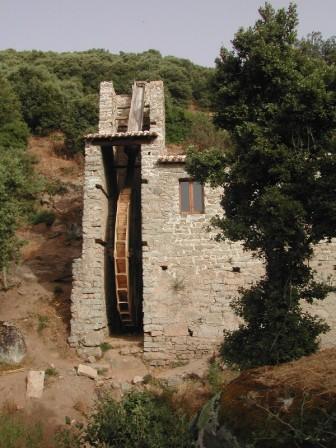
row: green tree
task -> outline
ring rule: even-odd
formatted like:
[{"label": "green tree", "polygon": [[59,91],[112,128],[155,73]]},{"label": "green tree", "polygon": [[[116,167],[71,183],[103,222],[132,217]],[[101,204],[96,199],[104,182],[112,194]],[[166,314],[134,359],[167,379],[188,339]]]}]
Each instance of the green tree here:
[{"label": "green tree", "polygon": [[335,66],[306,53],[297,45],[296,30],[298,19],[295,5],[275,11],[268,2],[259,11],[261,17],[252,28],[238,30],[233,41],[233,51],[222,50],[216,62],[216,71],[213,83],[215,94],[215,124],[230,131],[235,148],[227,153],[218,150],[192,153],[189,158],[188,169],[196,178],[225,188],[222,203],[225,215],[214,220],[220,231],[221,237],[242,242],[245,249],[253,251],[265,261],[265,276],[249,290],[243,290],[233,303],[234,310],[244,321],[237,331],[226,333],[221,353],[227,362],[244,367],[285,362],[313,352],[318,348],[318,335],[327,331],[327,324],[303,311],[300,304],[302,299],[312,304],[314,299],[322,300],[332,288],[325,284],[314,281],[312,270],[307,262],[313,254],[313,243],[336,236],[336,154],[335,150],[336,100],[335,94],[336,78]]},{"label": "green tree", "polygon": [[32,131],[38,134],[45,134],[53,130],[61,129],[61,125],[64,107],[64,97],[57,81],[45,68],[28,65],[23,65],[10,75],[10,80],[21,103],[21,109],[24,120]]},{"label": "green tree", "polygon": [[312,32],[305,38],[301,40],[299,44],[302,50],[308,54],[314,57],[320,57],[330,64],[336,64],[336,36],[333,36],[326,40],[324,40],[322,34],[319,32]]},{"label": "green tree", "polygon": [[31,204],[36,187],[36,182],[34,179],[31,162],[24,151],[28,135],[28,131],[27,127],[23,121],[20,111],[20,104],[11,87],[8,81],[0,76],[0,102],[2,106],[0,113],[0,270],[4,271],[8,264],[12,260],[17,256],[20,243],[15,234],[19,224],[28,211]]},{"label": "green tree", "polygon": [[[184,140],[189,130],[187,111],[191,103],[195,109],[208,109],[210,104],[209,83],[213,69],[197,66],[188,60],[168,56],[164,57],[157,51],[152,49],[141,53],[125,53],[113,54],[101,49],[94,49],[83,52],[63,53],[32,51],[17,52],[12,50],[0,51],[0,73],[10,79],[21,102],[21,108],[24,119],[34,134],[46,134],[54,129],[65,132],[67,149],[70,154],[82,148],[81,136],[97,125],[97,102],[100,82],[104,80],[113,80],[115,88],[119,93],[130,93],[134,79],[151,80],[163,79],[165,85],[170,109],[167,114],[167,141],[174,144]],[[92,112],[86,107],[92,103]],[[82,113],[80,109],[81,104],[85,105]]]},{"label": "green tree", "polygon": [[98,121],[98,95],[75,95],[73,94],[67,98],[67,108],[63,118],[61,128],[64,133],[66,146],[69,154],[73,154],[81,151],[84,147],[84,135],[96,129]]}]

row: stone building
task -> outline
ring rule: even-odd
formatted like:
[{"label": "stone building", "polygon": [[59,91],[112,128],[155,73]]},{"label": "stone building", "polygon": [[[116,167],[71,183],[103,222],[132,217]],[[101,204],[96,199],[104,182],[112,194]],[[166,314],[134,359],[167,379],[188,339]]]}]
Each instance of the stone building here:
[{"label": "stone building", "polygon": [[[211,217],[221,212],[220,203],[221,192],[199,184],[190,179],[184,168],[184,155],[170,155],[165,146],[165,115],[163,82],[135,82],[132,96],[115,94],[112,82],[102,82],[100,90],[99,133],[86,136],[82,256],[74,262],[73,271],[72,312],[70,344],[82,355],[99,354],[101,344],[110,333],[136,331],[144,333],[144,357],[153,365],[162,365],[178,360],[186,360],[211,352],[222,340],[224,329],[234,329],[238,323],[230,308],[231,298],[236,295],[239,287],[247,286],[259,279],[263,272],[262,262],[243,250],[240,244],[228,242],[217,243],[209,226]],[[316,256],[313,263],[323,277],[332,276],[336,269],[335,244],[322,243],[316,249]],[[335,297],[331,295],[324,304],[314,309],[335,328]],[[325,345],[332,345],[336,333],[334,329],[324,338]]]}]

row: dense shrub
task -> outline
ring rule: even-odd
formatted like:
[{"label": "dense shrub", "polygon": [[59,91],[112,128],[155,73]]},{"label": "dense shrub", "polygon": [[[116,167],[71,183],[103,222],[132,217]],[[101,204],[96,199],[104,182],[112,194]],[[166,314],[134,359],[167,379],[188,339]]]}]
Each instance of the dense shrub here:
[{"label": "dense shrub", "polygon": [[119,403],[107,396],[99,402],[96,413],[92,417],[87,429],[86,439],[92,447],[99,447],[105,445],[111,448],[183,448],[192,447],[193,445],[189,431],[188,423],[184,416],[173,410],[167,400],[162,396],[158,396],[151,392],[133,392],[128,395]]},{"label": "dense shrub", "polygon": [[86,427],[79,426],[75,428],[63,429],[56,434],[57,448],[71,448],[85,446],[89,447],[124,448],[189,448],[194,447],[188,421],[184,415],[172,408],[172,404],[166,395],[160,395],[147,391],[133,391],[124,397],[121,402],[117,402],[108,395],[101,397]]},{"label": "dense shrub", "polygon": [[45,134],[53,130],[60,129],[63,114],[65,109],[64,104],[64,96],[62,92],[61,87],[56,77],[52,76],[46,68],[27,65],[23,65],[15,71],[9,77],[14,89],[20,100],[22,115],[29,128],[35,133],[40,134]]},{"label": "dense shrub", "polygon": [[186,139],[190,132],[191,122],[190,117],[185,109],[179,106],[174,104],[168,99],[166,101],[166,138],[169,143],[178,144],[182,142]]},{"label": "dense shrub", "polygon": [[31,220],[32,224],[35,225],[43,223],[47,225],[47,226],[51,226],[55,220],[55,213],[49,210],[41,210],[36,212],[32,215]]},{"label": "dense shrub", "polygon": [[208,108],[210,103],[208,84],[213,70],[195,65],[191,61],[170,56],[164,57],[157,50],[149,50],[139,54],[129,53],[112,54],[104,50],[91,50],[83,52],[61,53],[34,51],[17,52],[13,50],[0,51],[0,72],[10,79],[21,102],[21,108],[23,116],[30,129],[36,134],[45,134],[53,130],[61,130],[65,135],[67,148],[70,154],[83,149],[83,135],[96,128],[98,121],[98,101],[99,83],[104,80],[113,80],[115,88],[119,93],[130,93],[134,79],[151,80],[164,79],[169,104],[167,116],[167,136],[168,142],[176,143],[181,141],[187,136],[189,121],[186,112],[188,105],[192,103],[200,108]]},{"label": "dense shrub", "polygon": [[27,215],[38,186],[36,180],[33,175],[32,165],[29,158],[25,153],[25,149],[28,133],[27,127],[23,121],[20,111],[20,104],[15,94],[8,81],[0,76],[0,101],[1,105],[0,116],[0,228],[0,270],[4,270],[7,266],[9,262],[17,256],[20,243],[17,238],[15,232],[23,218]]},{"label": "dense shrub", "polygon": [[190,146],[197,150],[203,151],[212,148],[216,148],[222,151],[228,152],[232,147],[232,142],[229,134],[226,130],[218,128],[214,125],[211,114],[204,112],[188,112],[186,114],[188,121],[188,126],[185,133],[183,145],[187,147]]},{"label": "dense shrub", "polygon": [[20,415],[3,413],[4,414],[0,414],[0,448],[41,448],[46,446],[43,441],[43,432],[40,424],[32,424],[26,423]]}]

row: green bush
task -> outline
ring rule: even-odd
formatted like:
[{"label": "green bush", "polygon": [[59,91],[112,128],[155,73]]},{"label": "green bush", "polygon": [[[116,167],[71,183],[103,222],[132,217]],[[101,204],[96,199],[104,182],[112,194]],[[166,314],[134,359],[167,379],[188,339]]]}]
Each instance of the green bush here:
[{"label": "green bush", "polygon": [[51,226],[55,220],[55,213],[51,211],[45,210],[40,210],[42,211],[38,211],[32,216],[31,220],[33,225],[38,225],[36,224],[44,223],[48,226]]},{"label": "green bush", "polygon": [[20,415],[13,414],[4,414],[0,416],[0,448],[42,448],[43,444],[43,432],[40,424],[28,425],[20,418]]},{"label": "green bush", "polygon": [[223,384],[222,371],[222,369],[219,362],[215,360],[212,360],[209,365],[208,373],[207,378],[212,391],[215,394],[219,392],[220,391]]},{"label": "green bush", "polygon": [[45,181],[44,188],[45,192],[52,196],[59,195],[63,195],[67,193],[68,191],[68,186],[63,182],[58,179],[49,180],[45,179]]},{"label": "green bush", "polygon": [[22,65],[10,75],[10,80],[21,103],[21,111],[26,123],[32,131],[38,134],[45,134],[53,130],[61,129],[61,122],[65,107],[65,99],[60,84],[55,76],[52,76],[46,67],[38,67],[30,65]]},{"label": "green bush", "polygon": [[109,396],[105,396],[98,404],[96,411],[91,418],[87,429],[86,440],[92,447],[129,448],[185,448],[194,446],[190,435],[188,422],[184,416],[173,410],[166,398],[158,396],[151,392],[133,392],[128,395],[119,403],[114,400]]},{"label": "green bush", "polygon": [[20,246],[20,242],[16,236],[16,230],[26,216],[31,208],[32,202],[38,189],[38,183],[33,173],[31,160],[24,151],[27,143],[28,131],[27,127],[23,121],[20,111],[20,104],[9,82],[0,75],[0,101],[1,105],[0,116],[0,229],[0,269],[5,269],[11,261],[17,257]]},{"label": "green bush", "polygon": [[50,377],[58,377],[59,375],[59,373],[55,367],[49,367],[45,370],[45,374],[47,378]]},{"label": "green bush", "polygon": [[213,122],[212,117],[208,112],[191,112],[189,111],[185,113],[188,120],[188,126],[186,129],[184,140],[184,146],[191,146],[200,151],[207,150],[211,148],[216,148],[225,152],[229,151],[232,147],[232,141],[229,134],[226,130],[216,128]]},{"label": "green bush", "polygon": [[173,104],[169,98],[166,98],[166,137],[168,143],[178,144],[182,142],[186,139],[190,132],[191,122],[190,117],[187,112],[184,108],[177,105]]},{"label": "green bush", "polygon": [[44,315],[37,315],[38,324],[37,326],[37,330],[40,335],[46,327],[47,328],[49,321],[49,317]]},{"label": "green bush", "polygon": [[112,349],[113,348],[111,344],[107,342],[104,342],[100,344],[101,351],[104,353]]}]

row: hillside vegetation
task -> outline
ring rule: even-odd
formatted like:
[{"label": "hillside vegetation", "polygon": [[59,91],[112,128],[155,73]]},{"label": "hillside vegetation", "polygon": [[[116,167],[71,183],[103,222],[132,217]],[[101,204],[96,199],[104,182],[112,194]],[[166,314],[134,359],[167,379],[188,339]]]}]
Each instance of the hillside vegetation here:
[{"label": "hillside vegetation", "polygon": [[65,134],[67,149],[70,153],[82,150],[82,135],[98,126],[98,105],[99,85],[102,80],[113,80],[115,88],[119,93],[128,93],[134,80],[163,80],[166,90],[167,140],[173,143],[179,143],[189,135],[193,114],[187,111],[190,106],[199,110],[208,110],[210,106],[210,92],[209,85],[212,69],[195,65],[191,61],[170,56],[164,57],[156,50],[149,50],[140,54],[126,53],[112,54],[104,50],[90,50],[83,52],[61,53],[34,51],[17,52],[13,50],[0,51],[0,73],[10,81],[21,102],[21,109],[23,117],[32,132],[42,135],[54,130],[61,130]]},{"label": "hillside vegetation", "polygon": [[6,268],[9,261],[16,258],[20,245],[19,241],[16,237],[15,233],[22,220],[26,217],[37,190],[37,183],[34,178],[31,161],[25,151],[29,132],[20,112],[20,104],[11,86],[7,80],[0,76],[0,102],[1,106],[0,113],[0,199],[0,268],[2,272],[4,287],[7,288],[6,275]]}]

